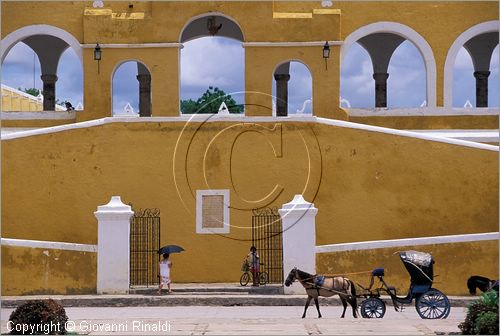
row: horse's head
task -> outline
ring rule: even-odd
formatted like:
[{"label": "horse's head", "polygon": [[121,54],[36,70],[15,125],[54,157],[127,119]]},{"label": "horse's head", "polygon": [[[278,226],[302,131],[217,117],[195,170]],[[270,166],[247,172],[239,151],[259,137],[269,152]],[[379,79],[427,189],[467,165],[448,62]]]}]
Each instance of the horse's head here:
[{"label": "horse's head", "polygon": [[471,295],[475,295],[476,293],[476,287],[474,282],[472,278],[469,278],[467,282],[467,286],[469,290],[469,292]]},{"label": "horse's head", "polygon": [[296,278],[296,268],[293,268],[289,273],[289,274],[285,281],[285,286],[289,287],[295,280]]}]

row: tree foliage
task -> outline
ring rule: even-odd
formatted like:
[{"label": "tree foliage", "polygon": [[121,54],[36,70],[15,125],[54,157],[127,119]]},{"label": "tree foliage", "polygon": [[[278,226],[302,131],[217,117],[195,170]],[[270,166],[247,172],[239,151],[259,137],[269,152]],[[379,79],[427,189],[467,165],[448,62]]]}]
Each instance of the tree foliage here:
[{"label": "tree foliage", "polygon": [[18,90],[21,91],[25,92],[31,95],[36,97],[37,96],[39,95],[40,92],[41,91],[35,88],[27,88],[21,89],[19,86]]},{"label": "tree foliage", "polygon": [[202,96],[195,101],[191,99],[185,100],[181,100],[181,109],[182,113],[186,114],[207,113],[217,113],[223,101],[225,103],[230,113],[243,113],[243,106],[236,103],[236,101],[230,96],[232,95],[227,95],[224,91],[219,89],[220,88],[210,86],[205,92]]}]

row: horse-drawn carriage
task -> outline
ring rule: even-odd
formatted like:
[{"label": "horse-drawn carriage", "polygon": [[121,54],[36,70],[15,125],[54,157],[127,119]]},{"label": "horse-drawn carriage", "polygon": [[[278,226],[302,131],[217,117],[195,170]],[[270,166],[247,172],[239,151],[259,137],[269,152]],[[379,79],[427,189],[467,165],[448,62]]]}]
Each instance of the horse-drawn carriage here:
[{"label": "horse-drawn carriage", "polygon": [[[285,286],[290,286],[294,280],[298,280],[306,290],[308,297],[302,318],[304,318],[311,299],[314,299],[318,312],[318,316],[321,317],[319,309],[318,296],[328,296],[339,295],[344,308],[341,318],[345,316],[346,307],[349,302],[353,309],[353,316],[357,318],[356,307],[358,298],[364,298],[360,307],[362,318],[382,318],[386,311],[386,304],[380,297],[384,294],[389,295],[396,311],[402,311],[405,304],[411,304],[415,298],[415,307],[420,317],[424,319],[435,319],[446,318],[450,312],[450,304],[446,295],[432,287],[434,275],[433,270],[434,260],[430,254],[416,251],[397,252],[411,277],[409,290],[405,297],[398,297],[395,287],[387,285],[383,278],[385,273],[383,268],[377,268],[371,271],[370,283],[368,287],[357,284],[363,291],[358,294],[352,281],[342,276],[327,277],[320,275],[312,275],[294,268],[290,273],[285,282]],[[375,278],[379,279],[379,284],[375,287]]]},{"label": "horse-drawn carriage", "polygon": [[[384,280],[384,269],[380,268],[374,269],[371,273],[370,285],[366,288],[358,284],[358,286],[362,288],[363,292],[356,296],[366,299],[361,302],[360,309],[361,315],[366,318],[382,318],[386,310],[386,304],[379,298],[383,294],[390,295],[395,311],[402,311],[405,304],[411,304],[415,298],[415,308],[420,317],[424,319],[435,319],[446,318],[450,312],[450,304],[447,296],[440,291],[432,287],[434,275],[433,274],[433,268],[434,260],[430,254],[416,251],[397,252],[398,253],[411,278],[410,285],[407,295],[404,297],[397,296],[396,290],[393,286],[389,286]],[[374,287],[375,277],[379,280],[379,287]]]}]

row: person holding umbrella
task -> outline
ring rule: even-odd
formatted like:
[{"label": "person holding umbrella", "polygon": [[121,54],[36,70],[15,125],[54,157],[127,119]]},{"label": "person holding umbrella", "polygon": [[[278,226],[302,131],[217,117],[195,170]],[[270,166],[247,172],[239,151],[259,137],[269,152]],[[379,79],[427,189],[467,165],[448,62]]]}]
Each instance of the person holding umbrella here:
[{"label": "person holding umbrella", "polygon": [[164,285],[168,285],[168,294],[172,293],[171,287],[170,272],[172,266],[172,262],[169,260],[169,256],[168,252],[163,254],[163,259],[159,262],[160,280],[158,294],[161,295],[161,292]]},{"label": "person holding umbrella", "polygon": [[169,259],[171,253],[178,253],[184,251],[182,247],[175,245],[168,245],[164,246],[158,250],[158,253],[163,255],[163,259],[159,263],[159,273],[160,282],[158,292],[159,295],[161,295],[161,292],[164,285],[168,285],[168,294],[172,294],[171,286],[170,271],[172,267],[172,263]]}]

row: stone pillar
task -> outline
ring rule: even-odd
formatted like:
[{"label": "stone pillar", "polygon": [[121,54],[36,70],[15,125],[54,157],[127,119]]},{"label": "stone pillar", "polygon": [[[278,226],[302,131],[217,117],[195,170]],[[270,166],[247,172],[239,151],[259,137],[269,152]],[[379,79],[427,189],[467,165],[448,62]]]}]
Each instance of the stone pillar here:
[{"label": "stone pillar", "polygon": [[97,294],[121,294],[129,292],[130,258],[130,219],[134,213],[130,206],[126,205],[121,202],[120,196],[113,196],[108,204],[99,206],[94,214],[98,221],[97,289]]},{"label": "stone pillar", "polygon": [[490,71],[476,71],[474,72],[474,76],[476,79],[476,107],[488,107],[488,78],[490,74]]},{"label": "stone pillar", "polygon": [[136,76],[139,83],[139,113],[140,117],[144,117],[151,116],[151,75],[147,74],[140,74]]},{"label": "stone pillar", "polygon": [[375,107],[387,107],[387,80],[390,74],[386,73],[375,73],[374,72],[373,77],[375,81]]},{"label": "stone pillar", "polygon": [[276,108],[276,116],[288,116],[288,82],[290,78],[290,74],[273,74],[276,81],[276,93],[277,97]]},{"label": "stone pillar", "polygon": [[58,79],[57,75],[51,74],[44,74],[40,76],[43,83],[43,98],[44,96],[43,105],[43,110],[46,111],[55,111],[55,84]]},{"label": "stone pillar", "polygon": [[[279,212],[282,219],[283,232],[282,236],[283,240],[283,269],[284,279],[285,281],[290,271],[295,267],[309,273],[316,274],[316,248],[315,219],[318,209],[313,206],[315,205],[304,200],[303,196],[299,194],[295,196],[291,202],[283,205]],[[299,283],[295,282],[291,287],[284,287],[284,294],[301,294],[306,292]]]}]

